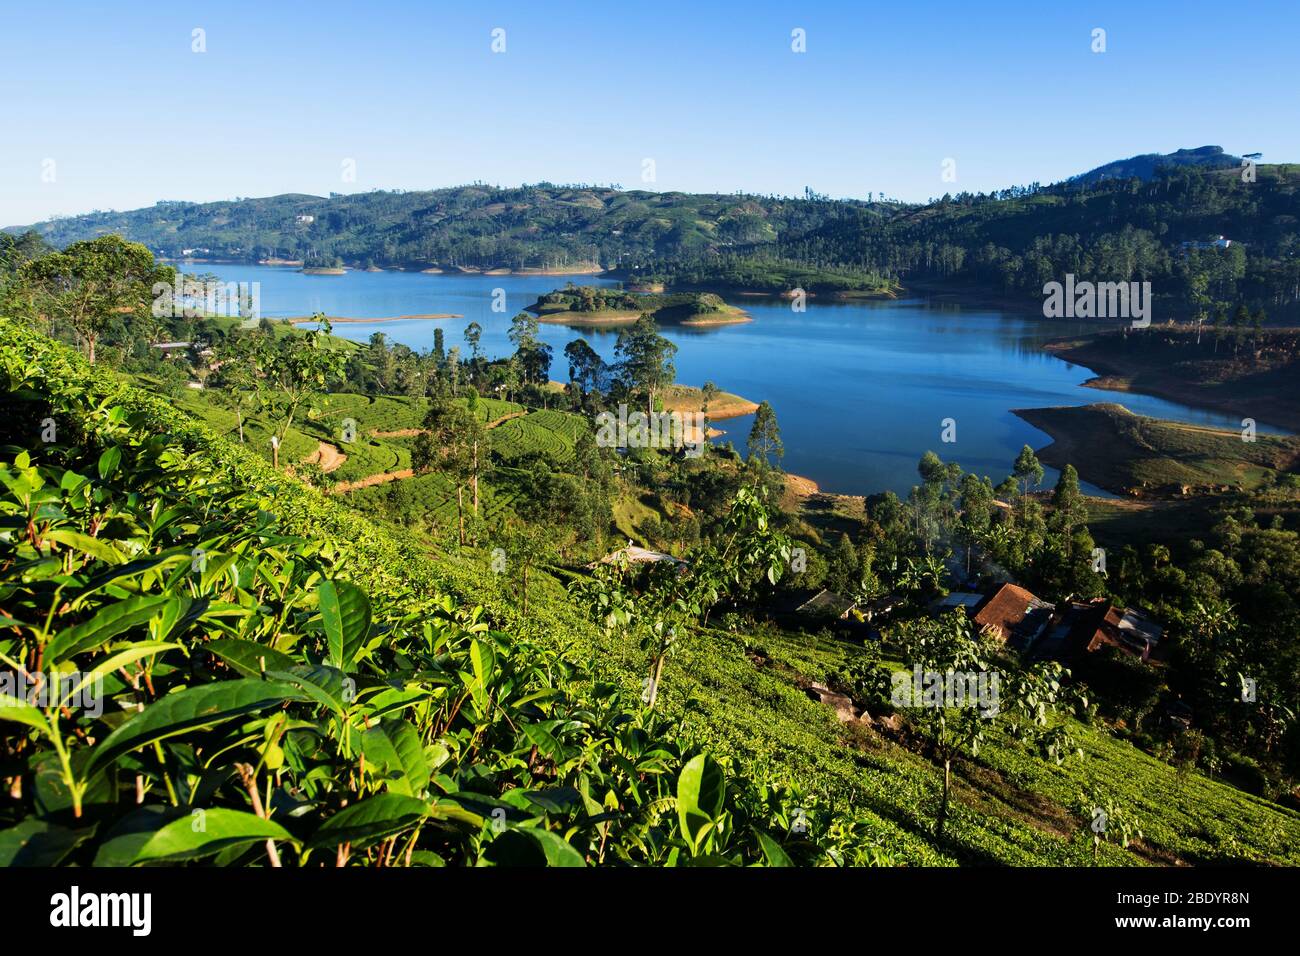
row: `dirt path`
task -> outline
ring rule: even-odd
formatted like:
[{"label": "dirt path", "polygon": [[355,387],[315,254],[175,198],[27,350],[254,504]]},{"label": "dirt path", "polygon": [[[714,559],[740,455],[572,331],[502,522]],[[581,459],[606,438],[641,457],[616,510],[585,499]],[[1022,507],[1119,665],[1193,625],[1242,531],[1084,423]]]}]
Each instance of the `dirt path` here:
[{"label": "dirt path", "polygon": [[783,509],[794,512],[807,508],[815,510],[833,509],[836,505],[843,505],[852,508],[865,508],[865,497],[827,492],[822,491],[816,482],[805,477],[788,473],[785,476],[785,487],[780,502]]},{"label": "dirt path", "polygon": [[337,494],[403,479],[413,477],[413,470],[408,468],[395,471],[375,474],[352,482],[341,482],[335,485],[332,491]]},{"label": "dirt path", "polygon": [[[395,471],[374,474],[355,481],[337,483],[332,490],[336,495],[359,489],[414,477],[413,469],[408,468]],[[424,429],[401,429],[392,431],[373,431],[369,434],[375,437],[409,437],[423,433]],[[525,410],[511,413],[485,425],[486,429],[492,429],[509,420],[527,415],[529,411]],[[331,467],[322,467],[327,472],[336,469],[347,457],[340,454],[338,462]],[[330,448],[335,454],[339,454],[337,449],[322,442],[321,449]],[[307,459],[314,461],[319,451]]]},{"label": "dirt path", "polygon": [[485,425],[485,428],[490,430],[499,426],[507,421],[527,415],[529,411],[525,410],[523,411],[513,412],[506,415]]},{"label": "dirt path", "polygon": [[[426,431],[420,428],[408,428],[386,431],[369,431],[370,436],[380,438],[414,437]],[[507,421],[527,415],[528,410],[510,413],[496,420],[485,424],[485,429],[493,429]]]},{"label": "dirt path", "polygon": [[323,441],[319,441],[317,450],[307,457],[304,461],[313,464],[319,464],[323,473],[330,473],[338,469],[347,459],[347,455],[341,452],[339,448]]}]

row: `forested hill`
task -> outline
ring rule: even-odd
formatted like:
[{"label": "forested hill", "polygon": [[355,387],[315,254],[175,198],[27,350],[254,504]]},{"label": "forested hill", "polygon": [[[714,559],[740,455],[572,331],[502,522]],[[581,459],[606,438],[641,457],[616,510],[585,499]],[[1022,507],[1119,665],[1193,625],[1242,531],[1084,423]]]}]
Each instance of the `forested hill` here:
[{"label": "forested hill", "polygon": [[799,235],[823,226],[852,210],[856,221],[876,222],[887,214],[888,205],[749,196],[617,190],[612,188],[541,184],[511,188],[471,185],[433,191],[378,191],[324,198],[300,194],[207,203],[165,202],[130,212],[99,212],[37,224],[34,228],[55,246],[112,232],[144,244],[163,256],[177,256],[187,249],[208,250],[207,257],[255,261],[268,258],[342,260],[350,265],[492,269],[553,269],[628,266],[666,256],[709,254],[735,247],[763,247],[786,235]]},{"label": "forested hill", "polygon": [[856,209],[810,234],[779,243],[774,254],[796,260],[839,263],[845,268],[869,268],[908,284],[923,280],[991,291],[1041,304],[1043,285],[1071,274],[1096,281],[1150,281],[1159,307],[1155,320],[1210,318],[1243,305],[1266,310],[1270,321],[1296,320],[1300,295],[1300,165],[1257,166],[1248,178],[1240,168],[1173,167],[1160,169],[1149,182],[1137,177],[1009,190],[993,194],[947,196],[926,206],[900,210],[884,224],[855,220]]},{"label": "forested hill", "polygon": [[1181,149],[1169,154],[1144,154],[1104,164],[1074,178],[1070,182],[1094,183],[1109,179],[1123,179],[1136,178],[1147,180],[1154,179],[1160,170],[1183,166],[1192,166],[1210,169],[1241,168],[1242,157],[1227,154],[1221,146],[1205,146],[1193,149]]},{"label": "forested hill", "polygon": [[1300,320],[1300,165],[1222,166],[1230,158],[1217,147],[1180,151],[1188,161],[1157,163],[1149,156],[1113,164],[1115,177],[1013,188],[985,194],[959,193],[922,205],[825,199],[667,193],[543,185],[506,189],[477,185],[427,192],[379,192],[323,198],[297,195],[202,204],[169,202],[126,213],[97,213],[38,224],[34,229],[56,246],[110,232],[145,244],[164,257],[195,249],[198,258],[256,261],[271,258],[415,269],[614,271],[616,276],[682,287],[871,292],[930,281],[1041,304],[1043,284],[1071,274],[1096,281],[1151,281],[1159,321],[1231,314],[1240,306],[1266,311],[1270,323]]}]

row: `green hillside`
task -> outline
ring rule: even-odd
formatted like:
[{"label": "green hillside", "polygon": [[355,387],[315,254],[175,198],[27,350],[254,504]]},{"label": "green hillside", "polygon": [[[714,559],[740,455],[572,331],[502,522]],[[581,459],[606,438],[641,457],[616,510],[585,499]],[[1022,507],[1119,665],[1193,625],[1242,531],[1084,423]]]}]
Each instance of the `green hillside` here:
[{"label": "green hillside", "polygon": [[[873,720],[842,723],[804,690],[812,680],[855,691],[866,676],[905,661],[897,644],[880,648],[724,613],[682,634],[664,667],[658,707],[639,706],[646,657],[621,631],[592,624],[579,595],[561,586],[576,570],[543,563],[522,609],[516,573],[494,571],[491,547],[438,550],[428,541],[358,515],[346,496],[328,496],[270,466],[197,403],[178,408],[28,330],[0,321],[0,372],[5,376],[0,551],[7,630],[0,649],[9,661],[67,662],[106,675],[107,693],[145,708],[64,714],[32,708],[1,711],[22,728],[5,749],[5,766],[24,783],[0,818],[0,852],[10,861],[117,863],[203,859],[226,863],[266,863],[268,840],[285,863],[509,864],[534,861],[562,865],[634,863],[1081,864],[1091,860],[1092,840],[1077,807],[1081,791],[1121,802],[1142,831],[1127,850],[1108,842],[1099,851],[1107,863],[1300,862],[1300,814],[1137,750],[1082,712],[1052,721],[1083,753],[1057,764],[995,724],[978,756],[956,762],[952,806],[941,837],[933,828],[941,773],[922,740]],[[493,442],[523,452],[568,447],[577,416],[539,410],[491,429]],[[419,418],[405,400],[330,394],[372,429]],[[439,474],[415,478],[416,494],[437,498]],[[50,415],[58,426],[54,442],[34,440]],[[208,814],[206,832],[190,827],[198,809]]]},{"label": "green hillside", "polygon": [[[1028,184],[979,194],[962,192],[915,204],[844,199],[698,194],[543,184],[504,189],[479,185],[425,192],[373,192],[324,198],[299,194],[208,203],[168,202],[130,212],[99,212],[36,224],[33,228],[55,246],[112,233],[143,243],[160,255],[175,257],[184,249],[205,249],[200,258],[252,262],[279,257],[409,269],[591,273],[606,270],[639,286],[685,290],[787,293],[796,288],[821,295],[892,294],[901,285],[988,295],[1038,311],[1045,283],[1073,275],[1093,281],[1149,281],[1156,300],[1156,321],[1189,319],[1242,305],[1267,310],[1270,320],[1295,319],[1300,278],[1300,166],[1254,166],[1248,180],[1237,166],[1224,167],[1224,153],[1185,161],[1140,156],[1055,185]],[[1230,242],[1223,249],[1206,244],[1221,235]]]},{"label": "green hillside", "polygon": [[1224,431],[1135,415],[1121,405],[1105,403],[1085,406],[1018,410],[1017,415],[1051,435],[1055,442],[1040,451],[1041,458],[1057,468],[1078,461],[1082,478],[1114,492],[1181,494],[1218,489],[1255,489],[1266,483],[1298,481],[1295,473],[1300,469],[1300,438],[1255,435],[1245,442],[1240,431]]},{"label": "green hillside", "polygon": [[[167,202],[128,212],[102,212],[40,224],[36,229],[56,246],[112,232],[145,244],[161,255],[178,257],[183,249],[209,249],[209,257],[254,261],[268,258],[342,260],[352,264],[475,270],[598,270],[669,254],[698,254],[740,245],[761,246],[792,230],[801,231],[825,222],[826,206],[815,201],[744,196],[670,193],[542,183],[506,189],[477,185],[430,191],[373,192],[325,197],[296,194],[209,203]],[[861,203],[869,215],[885,207]]]}]

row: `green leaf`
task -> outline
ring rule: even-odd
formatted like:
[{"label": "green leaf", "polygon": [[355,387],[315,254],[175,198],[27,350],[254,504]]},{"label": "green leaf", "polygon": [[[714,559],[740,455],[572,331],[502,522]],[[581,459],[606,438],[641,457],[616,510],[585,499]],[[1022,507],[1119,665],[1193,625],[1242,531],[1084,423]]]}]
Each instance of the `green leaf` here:
[{"label": "green leaf", "polygon": [[201,727],[214,725],[239,716],[273,707],[285,701],[304,699],[302,692],[290,685],[251,679],[238,679],[195,687],[174,693],[152,703],[142,712],[117,728],[95,748],[87,773],[149,743]]},{"label": "green leaf", "polygon": [[[113,824],[99,844],[93,863],[94,867],[128,867],[135,859],[140,848],[160,829],[169,822],[180,818],[184,811],[164,805],[146,804],[139,806]],[[187,821],[191,818],[185,815]]]},{"label": "green leaf", "polygon": [[341,718],[346,716],[349,702],[346,698],[350,692],[346,683],[351,680],[340,670],[324,665],[295,665],[286,671],[268,670],[265,676],[271,679],[286,682],[298,688],[310,699],[332,711]]},{"label": "green leaf", "polygon": [[52,729],[42,712],[19,698],[9,694],[0,694],[0,720],[6,720],[24,724],[36,729],[48,737],[52,737]]},{"label": "green leaf", "polygon": [[378,778],[386,782],[389,792],[417,796],[427,788],[431,771],[419,734],[413,725],[403,720],[388,720],[367,730],[360,736],[361,748],[368,764]]},{"label": "green leaf", "polygon": [[22,866],[49,867],[57,865],[82,839],[82,834],[30,817],[16,826],[0,832],[0,867]]},{"label": "green leaf", "polygon": [[494,655],[490,647],[476,640],[471,642],[470,651],[470,659],[474,674],[480,685],[485,688],[494,670]]},{"label": "green leaf", "polygon": [[137,863],[161,860],[177,861],[194,859],[214,854],[231,847],[262,842],[269,839],[290,842],[298,841],[276,822],[263,819],[251,813],[221,808],[213,808],[199,811],[168,823],[154,833],[138,851],[133,861]]},{"label": "green leaf", "polygon": [[45,538],[87,554],[100,561],[113,565],[121,565],[125,558],[109,542],[101,540],[68,528],[57,528],[45,534]]},{"label": "green leaf", "polygon": [[345,808],[325,822],[306,843],[309,849],[334,847],[344,843],[351,843],[354,851],[413,825],[426,817],[429,807],[423,800],[395,793],[388,793],[368,798]]},{"label": "green leaf", "polygon": [[286,671],[295,666],[297,661],[288,655],[253,641],[234,638],[217,640],[204,645],[204,649],[216,655],[237,671],[247,677],[257,678],[261,676],[263,671]]},{"label": "green leaf", "polygon": [[756,831],[761,850],[770,867],[790,867],[794,865],[780,844],[770,836],[760,830]]},{"label": "green leaf", "polygon": [[354,661],[370,629],[371,611],[367,595],[359,588],[347,582],[323,581],[318,588],[320,612],[329,648],[330,662],[339,669],[346,671]]},{"label": "green leaf", "polygon": [[108,585],[124,579],[139,576],[156,569],[160,571],[171,565],[189,561],[189,554],[177,551],[172,551],[135,559],[112,567],[106,568],[91,576],[72,602],[72,607],[76,609],[85,603],[87,599],[100,589]]},{"label": "green leaf", "polygon": [[586,862],[581,854],[568,842],[552,831],[536,828],[527,828],[525,832],[542,846],[547,865],[555,867],[576,867],[581,868],[586,866]]},{"label": "green leaf", "polygon": [[483,858],[492,865],[502,867],[585,867],[586,863],[582,855],[560,836],[544,829],[520,826],[507,829],[496,837],[483,849]]},{"label": "green leaf", "polygon": [[61,703],[65,704],[75,698],[82,689],[92,684],[97,680],[136,660],[157,654],[169,649],[180,648],[181,644],[164,642],[141,641],[128,644],[124,649],[105,658],[89,672],[83,675],[81,680],[62,697]]},{"label": "green leaf", "polygon": [[[545,757],[558,763],[568,758],[566,750],[544,724],[528,724],[522,728],[525,735],[538,749],[539,753]],[[552,721],[551,725],[559,725],[561,721]]]},{"label": "green leaf", "polygon": [[67,630],[55,634],[48,644],[46,652],[50,663],[59,663],[79,653],[96,648],[115,636],[132,628],[146,623],[162,612],[169,603],[175,602],[180,603],[178,599],[165,596],[151,596],[139,595],[105,606],[92,618]]},{"label": "green leaf", "polygon": [[117,471],[122,457],[121,449],[116,446],[110,446],[101,455],[98,461],[98,472],[102,480],[106,479]]},{"label": "green leaf", "polygon": [[725,799],[725,778],[721,768],[713,758],[705,753],[692,758],[684,767],[677,782],[677,808],[682,831],[693,851],[697,850],[707,828],[720,815]]}]

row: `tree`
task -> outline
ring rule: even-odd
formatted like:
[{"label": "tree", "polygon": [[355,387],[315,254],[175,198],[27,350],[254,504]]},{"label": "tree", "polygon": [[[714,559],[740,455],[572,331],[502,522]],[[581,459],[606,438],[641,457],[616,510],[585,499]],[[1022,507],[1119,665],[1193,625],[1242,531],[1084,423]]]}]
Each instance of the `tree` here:
[{"label": "tree", "polygon": [[721,392],[712,380],[705,382],[701,389],[701,410],[703,414],[703,425],[706,436],[709,430],[709,426],[710,420],[708,414],[711,403]]},{"label": "tree", "polygon": [[1022,503],[1026,497],[1031,487],[1036,487],[1042,482],[1045,471],[1030,446],[1024,444],[1013,465],[1013,475],[1020,487]]},{"label": "tree", "polygon": [[1098,865],[1100,844],[1113,841],[1126,850],[1134,837],[1141,839],[1143,835],[1135,818],[1129,810],[1112,797],[1100,795],[1097,791],[1079,793],[1074,809],[1084,821],[1091,836],[1091,855],[1093,867]]},{"label": "tree", "polygon": [[926,451],[918,463],[918,472],[923,482],[921,486],[913,488],[907,500],[914,513],[916,532],[924,542],[928,554],[933,541],[942,531],[950,526],[955,515],[957,489],[961,473],[960,466],[955,463],[945,464],[934,451]]},{"label": "tree", "polygon": [[[952,701],[915,699],[915,687],[910,687],[911,693],[899,698],[913,724],[929,739],[943,768],[941,794],[936,816],[935,833],[942,837],[947,820],[951,788],[951,772],[954,759],[963,753],[977,756],[987,724],[987,718],[974,706],[949,705]],[[924,675],[970,674],[989,673],[978,643],[971,635],[969,622],[963,612],[955,611],[936,621],[919,621],[902,627],[898,635],[904,646],[905,661]]]},{"label": "tree", "polygon": [[856,594],[862,580],[860,557],[847,533],[841,532],[835,548],[830,557],[828,573],[828,581],[835,590],[848,594]]},{"label": "tree", "polygon": [[518,362],[524,384],[533,383],[544,385],[548,378],[552,352],[551,347],[540,341],[539,335],[540,327],[536,317],[527,312],[520,312],[513,318],[508,335],[510,340],[516,347],[515,358]]},{"label": "tree", "polygon": [[629,390],[645,393],[647,414],[654,415],[655,395],[674,381],[676,345],[659,334],[653,316],[643,312],[633,326],[620,332],[615,347],[615,354],[620,357],[619,372]]},{"label": "tree", "polygon": [[481,363],[482,359],[481,346],[482,326],[475,321],[471,321],[466,327],[463,334],[466,343],[470,351],[470,359],[473,381],[477,386],[481,373]]},{"label": "tree", "polygon": [[17,300],[27,302],[37,313],[54,320],[66,320],[86,344],[89,363],[95,364],[97,342],[113,323],[133,317],[144,318],[151,312],[151,305],[157,298],[153,288],[158,283],[170,288],[175,278],[175,269],[155,263],[152,253],[143,245],[126,241],[115,234],[73,243],[64,250],[27,262],[20,267]]},{"label": "tree", "polygon": [[524,522],[512,521],[504,524],[497,535],[502,544],[509,565],[519,569],[521,589],[521,613],[526,615],[528,611],[528,596],[531,570],[550,557],[553,545],[550,529],[543,525],[534,525]]},{"label": "tree", "polygon": [[961,478],[960,489],[961,511],[958,526],[958,535],[967,546],[966,574],[970,576],[973,545],[982,540],[992,524],[995,507],[994,502],[994,490],[990,479],[968,472]]},{"label": "tree", "polygon": [[756,490],[743,486],[736,494],[721,525],[719,539],[691,550],[685,563],[653,562],[645,572],[644,583],[637,584],[638,575],[626,560],[599,563],[590,577],[574,579],[569,590],[607,630],[621,629],[636,640],[649,659],[644,702],[653,709],[658,696],[664,664],[669,651],[692,623],[707,621],[709,610],[725,597],[735,598],[750,592],[762,580],[774,585],[790,562],[790,539],[772,527],[770,511]]},{"label": "tree", "polygon": [[1080,491],[1077,469],[1068,463],[1062,471],[1053,491],[1052,504],[1052,512],[1049,528],[1057,534],[1059,545],[1068,562],[1071,557],[1071,544],[1075,530],[1087,521],[1088,514],[1085,501]]},{"label": "tree", "polygon": [[438,400],[431,405],[423,421],[423,431],[416,438],[411,452],[412,468],[417,472],[436,470],[445,475],[455,484],[457,497],[458,541],[462,546],[466,543],[464,513],[464,490],[475,474],[475,446],[486,444],[486,432],[476,416],[462,404]]},{"label": "tree", "polygon": [[608,375],[608,370],[606,364],[598,353],[581,337],[565,345],[564,353],[568,363],[568,372],[570,381],[577,385],[584,407],[589,391],[600,390],[605,385]]},{"label": "tree", "polygon": [[217,387],[211,391],[220,406],[236,411],[240,443],[244,443],[244,408],[257,408],[261,400],[260,380],[257,371],[257,332],[232,335],[218,351],[220,362],[215,381]]},{"label": "tree", "polygon": [[779,461],[783,456],[783,446],[780,436],[780,431],[775,412],[769,402],[763,401],[757,410],[748,438],[749,461],[758,463],[765,468],[770,466],[770,460],[774,455]]},{"label": "tree", "polygon": [[253,354],[257,371],[266,387],[263,393],[263,401],[280,419],[272,440],[278,465],[278,450],[302,405],[317,391],[323,391],[336,379],[342,376],[346,360],[344,353],[336,348],[330,338],[331,326],[324,314],[318,313],[312,317],[320,326],[303,334],[292,333],[279,338],[267,337]]},{"label": "tree", "polygon": [[451,396],[455,397],[459,394],[461,369],[460,364],[460,351],[459,346],[453,346],[446,355],[446,363]]},{"label": "tree", "polygon": [[[904,661],[912,670],[895,673],[895,691],[906,690],[900,701],[914,726],[930,741],[943,768],[942,790],[936,817],[936,836],[943,836],[950,804],[951,774],[954,761],[960,756],[977,757],[988,730],[997,720],[1005,723],[1010,737],[1038,746],[1043,754],[1061,764],[1075,744],[1063,727],[1050,728],[1050,718],[1063,695],[1061,681],[1065,671],[1055,662],[1007,672],[992,671],[980,638],[972,634],[970,620],[960,608],[937,620],[925,619],[904,623],[894,637],[902,644]],[[963,689],[962,700],[950,699],[947,688]],[[928,688],[916,688],[912,676],[919,672]],[[980,689],[978,702],[971,700],[973,680]],[[924,690],[918,701],[916,690]]]},{"label": "tree", "polygon": [[1240,303],[1232,315],[1231,326],[1233,331],[1234,357],[1238,354],[1240,343],[1246,327],[1250,322],[1250,311],[1244,303]]},{"label": "tree", "polygon": [[472,386],[467,389],[466,408],[478,425],[468,436],[471,455],[472,506],[475,517],[479,517],[479,484],[482,473],[490,467],[490,456],[482,453],[486,448],[485,443],[487,439],[486,428],[482,423],[478,414],[480,404],[478,391]]}]

